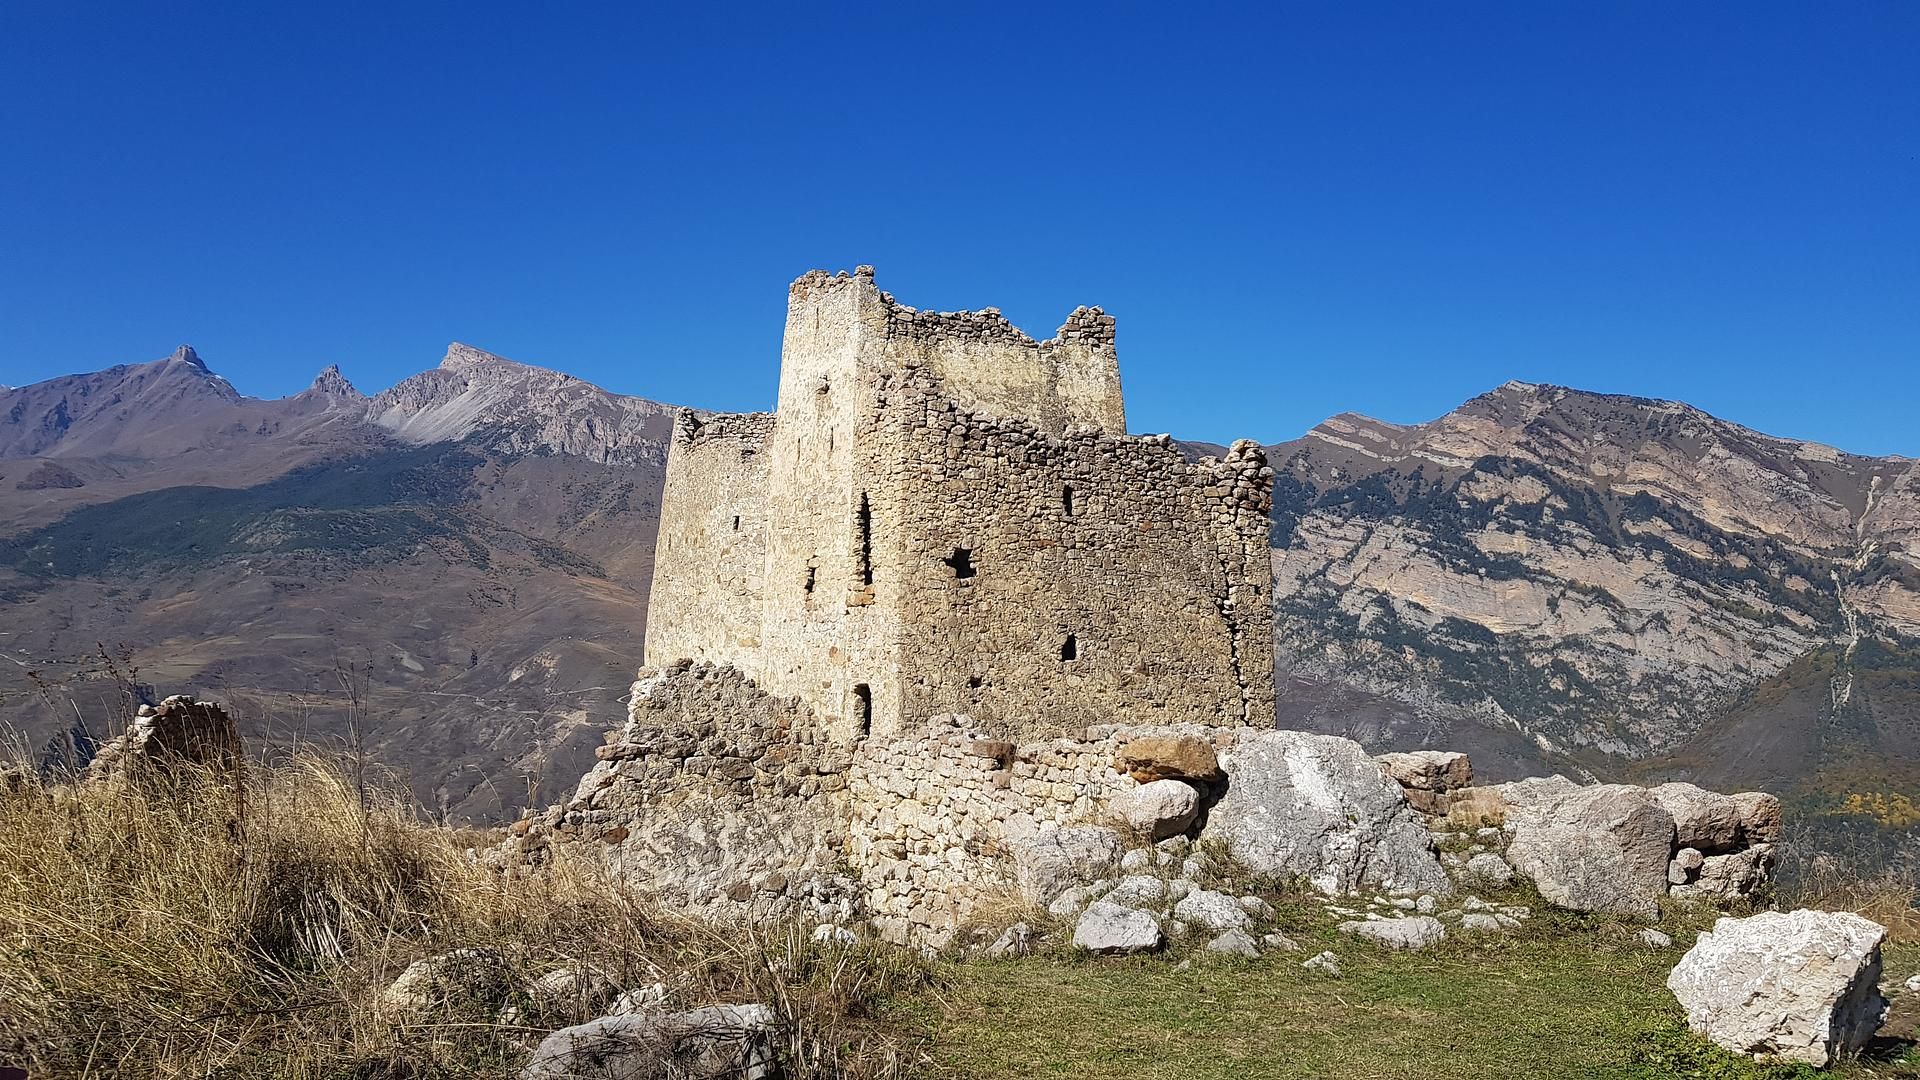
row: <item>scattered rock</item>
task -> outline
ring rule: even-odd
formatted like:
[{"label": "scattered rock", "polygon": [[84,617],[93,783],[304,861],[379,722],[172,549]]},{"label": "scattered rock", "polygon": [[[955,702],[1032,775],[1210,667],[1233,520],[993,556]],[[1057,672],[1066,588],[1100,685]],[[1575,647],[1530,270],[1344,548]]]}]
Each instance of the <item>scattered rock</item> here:
[{"label": "scattered rock", "polygon": [[858,943],[858,935],[849,928],[832,924],[819,924],[812,932],[812,939],[817,942],[831,943],[847,948]]},{"label": "scattered rock", "polygon": [[1707,856],[1703,858],[1692,883],[1672,886],[1670,894],[1677,898],[1706,900],[1723,903],[1752,896],[1770,881],[1773,862],[1773,848],[1771,844],[1760,844],[1732,854]]},{"label": "scattered rock", "polygon": [[1119,835],[1111,829],[1097,826],[1076,826],[1050,830],[1009,844],[1019,887],[1029,903],[1048,904],[1069,888],[1112,876],[1118,866],[1122,850]]},{"label": "scattered rock", "polygon": [[1740,803],[1730,796],[1706,790],[1689,783],[1674,782],[1647,788],[1648,797],[1672,816],[1676,826],[1676,842],[1683,848],[1694,848],[1703,853],[1717,853],[1735,850],[1742,845],[1742,811]]},{"label": "scattered rock", "polygon": [[1026,922],[1019,922],[1005,929],[994,942],[985,949],[984,956],[993,959],[1003,959],[1023,957],[1031,954],[1037,945],[1037,936]]},{"label": "scattered rock", "polygon": [[1122,906],[1139,908],[1156,907],[1164,903],[1169,897],[1168,883],[1158,878],[1144,875],[1131,875],[1124,878],[1104,896],[1105,900]]},{"label": "scattered rock", "polygon": [[1497,932],[1504,929],[1498,916],[1482,913],[1465,914],[1461,920],[1461,928],[1466,931],[1483,932]]},{"label": "scattered rock", "polygon": [[1277,913],[1271,904],[1259,897],[1250,895],[1244,895],[1237,898],[1237,902],[1241,908],[1254,918],[1261,921],[1271,921],[1276,917]]},{"label": "scattered rock", "polygon": [[1421,950],[1446,938],[1445,926],[1437,918],[1416,915],[1402,918],[1347,922],[1338,925],[1338,931],[1368,939],[1391,949]]},{"label": "scattered rock", "polygon": [[1223,841],[1235,859],[1253,872],[1276,877],[1304,877],[1325,894],[1337,895],[1362,887],[1381,888],[1404,887],[1450,895],[1452,886],[1434,853],[1430,831],[1400,789],[1358,744],[1346,739],[1297,731],[1271,730],[1245,734],[1224,762],[1232,780],[1225,795],[1210,812],[1203,835]]},{"label": "scattered rock", "polygon": [[1115,771],[1129,774],[1137,781],[1146,784],[1161,780],[1182,780],[1211,784],[1221,779],[1221,769],[1213,745],[1197,737],[1183,735],[1145,736],[1133,739],[1120,749],[1116,756]]},{"label": "scattered rock", "polygon": [[1191,784],[1174,778],[1148,782],[1111,800],[1110,807],[1129,828],[1153,840],[1163,839],[1185,832],[1197,815],[1200,803],[1199,794]]},{"label": "scattered rock", "polygon": [[1740,808],[1742,839],[1748,845],[1777,843],[1781,837],[1782,811],[1780,800],[1776,796],[1761,792],[1742,792],[1730,796]]},{"label": "scattered rock", "polygon": [[521,1075],[521,1080],[575,1080],[583,1076],[608,1080],[649,1080],[663,1076],[725,1077],[729,1080],[771,1080],[777,1069],[772,1036],[779,1029],[775,1012],[765,1005],[719,1005],[677,1013],[609,1016],[554,1032],[540,1043]]},{"label": "scattered rock", "polygon": [[1670,936],[1656,929],[1650,928],[1644,928],[1635,933],[1636,940],[1645,947],[1656,949],[1670,948],[1673,943]]},{"label": "scattered rock", "polygon": [[1113,887],[1110,882],[1102,881],[1067,889],[1046,906],[1049,913],[1061,919],[1075,914],[1106,893]]},{"label": "scattered rock", "polygon": [[1692,1029],[1737,1054],[1767,1054],[1820,1067],[1864,1047],[1882,1023],[1887,1005],[1878,988],[1885,927],[1855,914],[1800,910],[1789,913],[1766,912],[1743,919],[1720,918],[1712,931],[1703,932],[1672,972],[1667,984],[1685,1009]]},{"label": "scattered rock", "polygon": [[1323,951],[1303,962],[1301,966],[1306,969],[1318,971],[1330,976],[1338,977],[1341,973],[1337,956],[1329,951]]},{"label": "scattered rock", "polygon": [[1493,852],[1483,852],[1468,859],[1462,869],[1462,875],[1478,887],[1497,889],[1505,888],[1511,884],[1515,876],[1513,868],[1505,858]]},{"label": "scattered rock", "polygon": [[1448,792],[1472,786],[1472,772],[1469,757],[1462,753],[1433,750],[1420,750],[1408,752],[1383,754],[1376,758],[1391,779],[1407,788],[1433,792]]},{"label": "scattered rock", "polygon": [[451,1016],[491,1016],[516,987],[515,975],[505,958],[494,950],[467,948],[422,959],[410,964],[378,997],[379,1008],[393,1023],[404,1025],[422,1023]]},{"label": "scattered rock", "polygon": [[1196,890],[1178,902],[1173,909],[1174,917],[1214,931],[1246,928],[1252,924],[1252,918],[1239,904],[1234,897],[1224,893],[1206,890]]},{"label": "scattered rock", "polygon": [[1571,910],[1656,917],[1668,887],[1669,857],[1673,850],[1675,829],[1672,817],[1641,789],[1624,784],[1578,788],[1525,809],[1507,855],[1516,870],[1532,879],[1543,898]]},{"label": "scattered rock", "polygon": [[1092,904],[1081,916],[1076,924],[1072,940],[1074,947],[1105,955],[1129,954],[1156,950],[1163,945],[1163,937],[1157,922],[1151,914],[1103,901]]},{"label": "scattered rock", "polygon": [[1260,954],[1254,938],[1243,929],[1228,929],[1207,943],[1205,947],[1210,952],[1234,955],[1256,960]]},{"label": "scattered rock", "polygon": [[1670,885],[1684,885],[1695,879],[1704,861],[1704,856],[1697,848],[1683,847],[1669,863],[1668,880]]},{"label": "scattered rock", "polygon": [[1302,947],[1286,935],[1276,932],[1263,935],[1260,939],[1260,945],[1271,950],[1290,952],[1302,951]]}]

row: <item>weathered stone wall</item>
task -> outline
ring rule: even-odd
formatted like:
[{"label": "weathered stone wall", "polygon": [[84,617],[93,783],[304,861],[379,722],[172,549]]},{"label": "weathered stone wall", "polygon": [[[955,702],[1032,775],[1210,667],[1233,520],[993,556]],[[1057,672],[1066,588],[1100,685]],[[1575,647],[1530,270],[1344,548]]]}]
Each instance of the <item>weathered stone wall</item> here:
[{"label": "weathered stone wall", "polygon": [[1272,724],[1274,715],[1267,517],[1271,506],[1270,471],[1257,444],[1239,443],[1225,460],[1189,464],[1166,437],[1111,437],[1083,427],[1056,438],[1023,421],[998,419],[955,405],[938,384],[910,379],[888,394],[875,440],[886,479],[881,519],[893,526],[876,554],[882,599],[903,613],[899,652],[905,717],[947,711],[967,713],[1002,736],[1019,737],[1107,723]]},{"label": "weathered stone wall", "polygon": [[676,419],[656,547],[656,580],[670,576],[674,584],[651,591],[645,652],[650,663],[665,664],[681,658],[718,657],[747,653],[759,646],[762,624],[762,598],[767,557],[767,444],[775,425],[771,414],[718,415],[702,420],[685,411]]},{"label": "weathered stone wall", "polygon": [[867,739],[856,751],[849,780],[850,822],[846,865],[860,880],[861,909],[879,934],[891,940],[943,942],[983,902],[1003,902],[1015,891],[1008,845],[1047,829],[1078,822],[1105,822],[1111,800],[1140,786],[1132,777],[1113,768],[1119,748],[1135,738],[1172,734],[1193,735],[1224,749],[1236,736],[1230,728],[1099,726],[1077,735],[1021,745],[986,738],[962,716],[933,717],[921,731],[889,739]]},{"label": "weathered stone wall", "polygon": [[584,775],[570,800],[520,829],[520,851],[535,854],[556,836],[588,845],[620,876],[674,903],[698,909],[758,901],[783,910],[802,905],[817,910],[831,908],[843,834],[849,753],[817,721],[810,709],[795,699],[769,695],[735,667],[677,663],[665,670],[646,670],[633,687],[629,721],[612,741],[597,750],[598,763]]},{"label": "weathered stone wall", "polygon": [[[1271,724],[1273,718],[1268,523],[1272,477],[1257,446],[1239,443],[1225,462],[1186,463],[1166,437],[1125,437],[1110,316],[1080,308],[1052,341],[1035,343],[995,313],[917,313],[876,288],[867,267],[851,276],[810,272],[791,286],[776,419],[716,417],[708,427],[751,424],[764,451],[737,463],[709,436],[674,440],[646,656],[656,666],[684,657],[738,664],[774,691],[803,699],[841,739],[896,732],[938,712],[968,711],[1006,734],[1059,731],[1101,720]],[[764,550],[758,577],[747,567],[757,544]]]}]

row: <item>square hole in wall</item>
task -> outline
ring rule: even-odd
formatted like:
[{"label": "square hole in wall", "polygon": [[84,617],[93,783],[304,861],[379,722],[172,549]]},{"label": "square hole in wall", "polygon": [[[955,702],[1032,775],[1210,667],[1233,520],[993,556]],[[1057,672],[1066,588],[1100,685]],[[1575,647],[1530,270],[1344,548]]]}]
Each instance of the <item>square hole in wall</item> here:
[{"label": "square hole in wall", "polygon": [[956,579],[966,579],[974,577],[976,573],[972,560],[972,550],[965,548],[954,548],[951,556],[943,562],[952,569]]}]

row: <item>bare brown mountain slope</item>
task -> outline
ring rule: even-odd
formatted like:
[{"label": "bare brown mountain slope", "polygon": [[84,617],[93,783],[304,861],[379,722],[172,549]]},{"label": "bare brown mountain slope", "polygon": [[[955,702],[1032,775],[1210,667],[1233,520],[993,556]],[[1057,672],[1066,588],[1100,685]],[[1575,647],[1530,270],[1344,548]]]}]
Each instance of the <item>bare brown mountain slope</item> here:
[{"label": "bare brown mountain slope", "polygon": [[[1471,745],[1522,770],[1571,763],[1602,773],[1657,767],[1663,758],[1683,774],[1715,763],[1688,753],[1689,743],[1738,721],[1777,737],[1754,740],[1742,775],[1798,779],[1829,765],[1819,733],[1857,705],[1847,697],[1864,641],[1901,653],[1920,635],[1920,471],[1911,459],[1866,457],[1756,433],[1681,404],[1512,382],[1431,423],[1404,427],[1344,414],[1271,451],[1280,476],[1276,501],[1276,599],[1279,656],[1295,691],[1294,722],[1357,734],[1379,745]],[[1848,742],[1850,760],[1874,758],[1877,734],[1865,729]],[[1817,695],[1780,685],[1797,677],[1821,681]],[[1824,651],[1837,658],[1830,671],[1800,662]],[[1884,747],[1894,757],[1911,752],[1900,738]]]},{"label": "bare brown mountain slope", "polygon": [[[372,758],[405,771],[422,801],[463,819],[495,818],[524,803],[540,776],[577,777],[609,724],[639,659],[669,408],[455,344],[441,366],[368,400],[330,368],[303,394],[273,402],[241,397],[199,363],[165,372],[181,410],[147,409],[148,395],[127,395],[119,409],[76,408],[112,396],[82,376],[0,394],[7,444],[35,455],[0,459],[0,655],[0,718],[36,749],[74,724],[74,703],[95,722],[121,705],[96,653],[125,650],[141,681],[162,692],[193,690],[234,700],[258,737],[362,741]],[[56,443],[30,441],[18,430],[61,412],[70,418]]]}]

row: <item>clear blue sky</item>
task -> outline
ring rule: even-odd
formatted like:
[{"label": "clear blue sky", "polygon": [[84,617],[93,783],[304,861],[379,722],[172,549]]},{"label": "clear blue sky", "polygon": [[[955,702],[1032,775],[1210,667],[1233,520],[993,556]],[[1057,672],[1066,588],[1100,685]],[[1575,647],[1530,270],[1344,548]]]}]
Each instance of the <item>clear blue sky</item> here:
[{"label": "clear blue sky", "polygon": [[994,305],[1043,338],[1079,302],[1115,312],[1132,428],[1214,440],[1290,438],[1335,411],[1416,422],[1510,378],[1685,400],[1762,429],[1868,452],[1920,452],[1920,4],[1902,0],[1823,4],[1478,4],[941,8],[810,4],[647,12],[642,5],[129,3],[16,0],[0,5],[0,383],[159,357],[187,340],[245,393],[289,394],[333,361],[368,392],[435,363],[453,339],[656,399],[738,410],[771,405],[786,282],[809,268],[870,264],[903,303],[945,309]]}]

